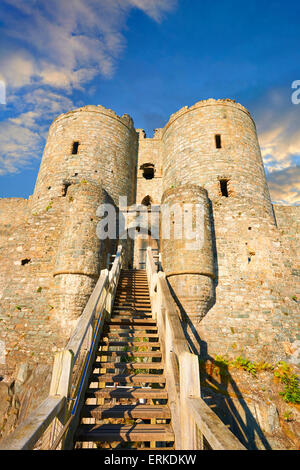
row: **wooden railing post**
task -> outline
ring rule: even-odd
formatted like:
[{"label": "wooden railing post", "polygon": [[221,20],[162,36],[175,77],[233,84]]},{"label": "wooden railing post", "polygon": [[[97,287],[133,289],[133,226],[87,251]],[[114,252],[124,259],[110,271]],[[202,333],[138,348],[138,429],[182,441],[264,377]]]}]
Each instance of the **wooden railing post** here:
[{"label": "wooden railing post", "polygon": [[197,439],[195,422],[188,406],[187,399],[194,397],[200,397],[200,378],[198,356],[187,352],[182,352],[179,357],[180,388],[180,402],[181,448],[183,450],[197,450]]},{"label": "wooden railing post", "polygon": [[[55,354],[53,370],[49,394],[49,396],[59,396],[68,398],[70,391],[72,375],[73,359],[73,353],[68,350],[64,350]],[[44,434],[42,440],[42,450],[50,449],[54,442],[58,434],[63,427],[68,418],[67,414],[68,404],[66,399],[64,408],[52,423]]]}]

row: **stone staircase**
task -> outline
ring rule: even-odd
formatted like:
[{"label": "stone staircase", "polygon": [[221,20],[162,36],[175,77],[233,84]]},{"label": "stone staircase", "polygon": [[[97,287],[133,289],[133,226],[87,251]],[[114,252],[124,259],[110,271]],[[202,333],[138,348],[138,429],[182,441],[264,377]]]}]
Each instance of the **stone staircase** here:
[{"label": "stone staircase", "polygon": [[156,322],[152,318],[147,276],[145,270],[122,270],[117,290],[111,318],[105,325],[85,398],[85,402],[81,411],[81,421],[75,436],[75,448],[113,448],[152,449],[157,448],[170,450],[174,448],[174,435],[171,423],[171,414],[168,405],[168,395]]}]

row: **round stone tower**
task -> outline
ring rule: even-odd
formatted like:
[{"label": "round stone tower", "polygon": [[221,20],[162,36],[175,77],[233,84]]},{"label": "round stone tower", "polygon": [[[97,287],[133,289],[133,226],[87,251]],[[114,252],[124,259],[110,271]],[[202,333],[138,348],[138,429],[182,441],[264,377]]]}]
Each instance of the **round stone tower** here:
[{"label": "round stone tower", "polygon": [[82,312],[94,287],[101,268],[105,267],[106,256],[112,246],[109,240],[103,241],[97,237],[96,232],[98,220],[96,212],[100,204],[105,203],[105,195],[103,189],[97,184],[93,182],[84,182],[71,185],[68,191],[68,210],[65,216],[65,221],[56,258],[54,276],[56,312],[58,320],[63,328],[71,333],[78,317]]},{"label": "round stone tower", "polygon": [[58,117],[51,125],[31,205],[33,211],[37,212],[45,210],[52,198],[65,196],[67,188],[72,182],[74,178],[79,181],[87,180],[100,184],[108,196],[108,201],[118,206],[119,202],[119,196],[127,196],[129,205],[134,204],[135,174],[136,170],[138,138],[131,118],[127,115],[120,117],[113,111],[100,106],[86,106]]},{"label": "round stone tower", "polygon": [[172,293],[180,308],[185,320],[190,319],[197,323],[206,315],[214,300],[214,261],[210,215],[210,207],[206,190],[196,185],[183,185],[179,188],[166,190],[162,197],[161,246],[162,266],[171,287]]},{"label": "round stone tower", "polygon": [[63,326],[71,331],[76,320],[84,308],[102,268],[106,267],[106,256],[108,252],[113,253],[117,242],[113,240],[99,240],[96,230],[99,220],[96,214],[100,203],[111,204],[117,210],[119,206],[119,197],[127,197],[128,206],[133,204],[135,195],[137,148],[138,137],[131,118],[127,115],[120,117],[112,111],[100,106],[87,106],[59,116],[51,125],[34,193],[31,202],[31,211],[41,215],[54,205],[61,210],[61,217],[64,217],[60,241],[54,268],[54,296],[56,304],[55,314]]},{"label": "round stone tower", "polygon": [[274,225],[275,221],[257,136],[255,124],[249,112],[242,106],[231,100],[211,100],[201,101],[190,108],[186,107],[173,114],[163,130],[162,138],[163,142],[163,190],[186,184],[197,184],[207,189],[210,200],[217,204],[222,200],[226,200],[231,212],[237,210],[250,220]]}]

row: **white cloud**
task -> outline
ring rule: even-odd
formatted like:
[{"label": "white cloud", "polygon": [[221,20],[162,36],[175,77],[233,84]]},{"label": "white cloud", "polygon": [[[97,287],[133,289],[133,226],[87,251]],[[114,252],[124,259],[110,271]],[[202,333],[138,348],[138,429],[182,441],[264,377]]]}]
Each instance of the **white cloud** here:
[{"label": "white cloud", "polygon": [[0,55],[0,79],[4,80],[7,86],[9,106],[14,107],[19,114],[0,123],[0,175],[10,172],[15,172],[30,163],[31,159],[39,157],[41,152],[41,143],[46,133],[45,120],[51,120],[59,114],[74,108],[72,100],[65,95],[71,94],[74,89],[83,90],[89,81],[98,75],[109,78],[113,76],[117,59],[126,45],[126,39],[123,33],[128,15],[132,9],[137,8],[159,23],[165,14],[175,7],[177,0],[50,0],[25,0],[1,0],[0,9],[2,41]]},{"label": "white cloud", "polygon": [[24,108],[29,110],[24,112],[13,118],[10,118],[0,123],[0,176],[9,173],[16,173],[21,169],[29,165],[33,159],[41,158],[45,141],[48,131],[47,119],[52,121],[53,117],[74,108],[72,101],[68,98],[57,93],[51,92],[42,89],[38,89],[32,92],[24,94],[22,97]]},{"label": "white cloud", "polygon": [[272,200],[288,204],[300,204],[300,183],[299,164],[296,163],[300,161],[300,105],[293,105],[291,99],[292,91],[291,84],[287,84],[286,89],[275,89],[271,90],[256,104],[254,112],[263,159],[268,173],[268,181]]},{"label": "white cloud", "polygon": [[7,173],[14,173],[18,171],[20,167],[28,166],[33,158],[37,158],[41,149],[42,140],[39,134],[25,127],[19,123],[15,123],[7,121],[1,124],[0,129],[0,175],[3,175]]},{"label": "white cloud", "polygon": [[30,83],[34,77],[39,79],[40,86],[44,84],[70,91],[73,88],[79,88],[98,73],[110,78],[113,74],[117,58],[127,43],[122,31],[125,26],[127,16],[132,8],[138,8],[156,21],[161,21],[164,14],[174,8],[177,0],[71,0],[55,0],[38,2],[31,0],[25,2],[18,0],[4,0],[4,4],[9,4],[22,12],[23,16],[17,15],[7,18],[7,11],[4,29],[5,35],[12,41],[20,41],[30,49],[31,53],[22,51],[17,53],[10,47],[6,59],[0,59],[0,67],[1,73],[11,87],[18,87]]},{"label": "white cloud", "polygon": [[295,167],[290,167],[286,169],[279,171],[275,171],[270,175],[269,180],[269,186],[272,199],[274,202],[283,203],[294,205],[300,205],[300,166]]},{"label": "white cloud", "polygon": [[256,121],[258,129],[259,141],[261,146],[263,158],[269,172],[281,170],[290,166],[295,155],[300,156],[300,106],[293,105],[290,98],[292,92],[288,87],[284,90],[272,90],[262,99],[257,107],[257,114]]}]

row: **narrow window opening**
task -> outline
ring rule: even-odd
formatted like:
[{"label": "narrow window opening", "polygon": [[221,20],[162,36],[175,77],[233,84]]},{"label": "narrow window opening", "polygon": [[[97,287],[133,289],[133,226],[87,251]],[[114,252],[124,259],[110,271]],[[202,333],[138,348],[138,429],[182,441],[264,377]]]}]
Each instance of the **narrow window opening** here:
[{"label": "narrow window opening", "polygon": [[224,179],[220,180],[220,189],[222,197],[227,197],[227,198],[229,197],[228,186],[228,181],[227,179]]},{"label": "narrow window opening", "polygon": [[24,259],[21,261],[21,265],[24,266],[30,263],[31,261],[31,259]]},{"label": "narrow window opening", "polygon": [[221,135],[217,134],[216,136],[215,134],[215,139],[216,147],[217,149],[221,149],[222,147]]},{"label": "narrow window opening", "polygon": [[64,182],[66,183],[63,183],[62,192],[62,197],[66,197],[68,190],[68,189],[71,185],[72,184],[68,182]]},{"label": "narrow window opening", "polygon": [[143,177],[148,180],[153,179],[154,177],[154,169],[153,167],[149,167],[144,169]]},{"label": "narrow window opening", "polygon": [[72,150],[72,154],[74,155],[78,154],[79,146],[80,143],[78,141],[74,141],[76,142],[73,142]]},{"label": "narrow window opening", "polygon": [[142,170],[143,170],[143,177],[148,180],[150,180],[154,178],[155,170],[154,165],[149,163],[146,163],[139,168]]},{"label": "narrow window opening", "polygon": [[150,196],[149,195],[145,197],[142,201],[142,205],[149,207],[151,206],[152,202],[152,200]]}]

